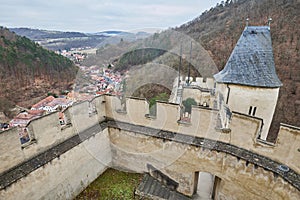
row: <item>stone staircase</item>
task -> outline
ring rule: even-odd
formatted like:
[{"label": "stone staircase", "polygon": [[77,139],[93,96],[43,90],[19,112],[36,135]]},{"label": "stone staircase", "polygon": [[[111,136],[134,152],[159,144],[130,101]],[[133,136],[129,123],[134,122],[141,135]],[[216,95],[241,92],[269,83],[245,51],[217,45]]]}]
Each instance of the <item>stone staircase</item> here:
[{"label": "stone staircase", "polygon": [[144,198],[148,199],[161,200],[189,200],[191,199],[177,192],[170,189],[164,185],[162,184],[157,180],[152,177],[148,174],[145,174],[140,184],[134,193],[142,199]]},{"label": "stone staircase", "polygon": [[182,86],[177,89],[176,99],[176,103],[179,104],[181,103],[183,93],[183,89]]}]

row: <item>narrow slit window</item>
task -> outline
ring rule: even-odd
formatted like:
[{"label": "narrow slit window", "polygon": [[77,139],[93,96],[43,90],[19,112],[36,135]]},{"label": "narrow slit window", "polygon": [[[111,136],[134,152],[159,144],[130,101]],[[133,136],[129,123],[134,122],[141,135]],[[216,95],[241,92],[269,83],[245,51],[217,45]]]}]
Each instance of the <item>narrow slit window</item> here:
[{"label": "narrow slit window", "polygon": [[249,113],[247,114],[251,115],[252,111],[252,106],[250,106],[249,111]]},{"label": "narrow slit window", "polygon": [[253,112],[253,116],[255,116],[257,107],[254,107]]}]

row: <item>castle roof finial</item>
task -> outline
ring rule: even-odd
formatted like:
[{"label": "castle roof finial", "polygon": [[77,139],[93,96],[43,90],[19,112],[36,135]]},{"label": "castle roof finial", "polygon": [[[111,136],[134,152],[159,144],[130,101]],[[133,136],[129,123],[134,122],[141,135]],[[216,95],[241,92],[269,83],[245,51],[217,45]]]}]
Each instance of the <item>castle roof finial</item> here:
[{"label": "castle roof finial", "polygon": [[272,18],[270,16],[268,19],[268,26],[270,27],[272,20]]}]

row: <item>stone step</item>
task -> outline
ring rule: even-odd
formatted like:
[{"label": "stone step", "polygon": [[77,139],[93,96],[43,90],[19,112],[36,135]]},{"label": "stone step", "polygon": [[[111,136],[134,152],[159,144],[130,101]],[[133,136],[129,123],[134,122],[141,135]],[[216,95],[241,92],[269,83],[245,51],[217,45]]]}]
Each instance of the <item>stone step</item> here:
[{"label": "stone step", "polygon": [[178,89],[177,92],[177,96],[181,96],[183,92],[183,89]]},{"label": "stone step", "polygon": [[137,188],[135,192],[136,194],[137,195],[143,198],[144,197],[152,199],[165,200],[186,200],[191,199],[175,191],[173,191],[168,188],[162,184],[157,180],[152,177],[148,174],[145,174],[140,184]]},{"label": "stone step", "polygon": [[174,103],[180,104],[181,102],[182,97],[183,93],[183,89],[177,89],[176,102]]}]

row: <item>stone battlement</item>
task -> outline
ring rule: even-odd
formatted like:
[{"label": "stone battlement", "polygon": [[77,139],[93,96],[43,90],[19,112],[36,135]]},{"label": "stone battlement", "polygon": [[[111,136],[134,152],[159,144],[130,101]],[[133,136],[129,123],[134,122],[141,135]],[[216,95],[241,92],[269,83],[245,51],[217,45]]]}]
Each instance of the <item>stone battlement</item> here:
[{"label": "stone battlement", "polygon": [[157,102],[156,110],[156,116],[149,116],[149,104],[145,99],[131,98],[126,98],[126,106],[122,105],[120,100],[115,96],[106,95],[97,97],[90,102],[86,101],[72,106],[65,110],[64,114],[69,122],[63,126],[59,123],[58,113],[53,113],[34,120],[28,124],[27,128],[30,138],[30,142],[21,145],[18,136],[18,132],[17,128],[12,129],[5,131],[0,134],[0,139],[1,143],[0,152],[1,161],[0,168],[1,173],[25,161],[91,127],[108,118],[118,121],[156,129],[179,133],[194,137],[205,138],[226,143],[231,144],[277,161],[286,165],[298,173],[300,173],[300,132],[299,128],[282,124],[275,144],[258,139],[259,134],[263,123],[261,119],[234,112],[228,129],[224,130],[218,126],[218,110],[211,109],[204,107],[192,107],[191,118],[190,122],[184,122],[180,121],[180,117],[181,109],[179,105],[162,102]]},{"label": "stone battlement", "polygon": [[[53,198],[71,199],[77,194],[108,167],[118,167],[142,173],[147,171],[147,163],[156,166],[173,164],[164,169],[160,172],[175,180],[179,185],[177,191],[186,195],[192,195],[195,183],[193,178],[194,172],[200,169],[211,172],[225,181],[227,187],[233,187],[235,176],[241,170],[254,177],[250,181],[253,186],[257,184],[255,179],[261,179],[259,172],[274,184],[290,184],[288,192],[292,196],[297,195],[300,187],[300,159],[299,155],[300,129],[293,126],[282,124],[275,144],[258,139],[263,123],[262,119],[235,112],[233,112],[229,126],[224,129],[219,123],[220,114],[218,110],[200,106],[192,107],[190,121],[181,121],[181,107],[175,103],[157,102],[155,117],[149,114],[149,104],[145,99],[133,98],[127,98],[124,105],[117,96],[104,95],[95,98],[91,101],[81,102],[70,107],[63,112],[63,123],[60,114],[56,112],[31,121],[26,128],[31,140],[21,145],[17,127],[0,133],[0,161],[0,197],[11,199],[22,198],[15,193],[15,188],[27,186],[31,188],[39,188],[40,192],[31,197],[29,193],[23,193],[32,199],[47,196]],[[37,182],[31,180],[42,180],[51,182],[51,190],[57,191],[53,193]],[[59,174],[62,169],[66,174],[54,177],[42,174]],[[177,152],[176,148],[183,157],[179,159],[173,152]],[[188,161],[189,165],[179,167]],[[279,193],[274,193],[274,197],[278,198]],[[230,171],[222,171],[230,166]],[[196,163],[195,159],[204,160]],[[72,170],[67,168],[72,163]],[[175,163],[170,159],[178,159]],[[68,184],[74,184],[71,189]],[[244,188],[243,192],[250,192]],[[260,188],[258,194],[263,193]],[[79,159],[85,161],[75,162]],[[67,197],[63,195],[68,191]],[[62,188],[57,184],[62,184]]]}]

